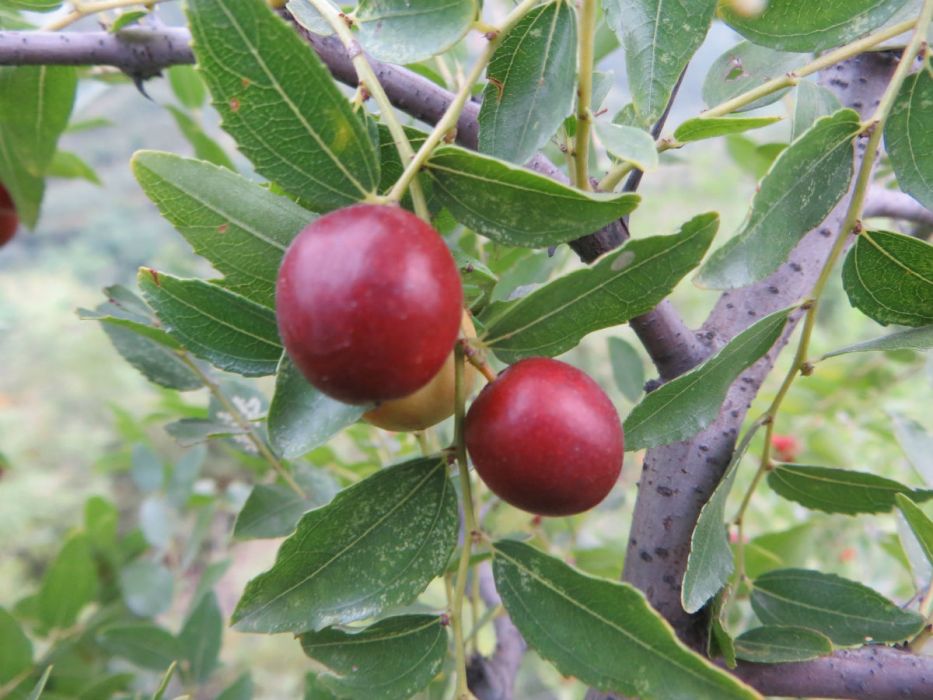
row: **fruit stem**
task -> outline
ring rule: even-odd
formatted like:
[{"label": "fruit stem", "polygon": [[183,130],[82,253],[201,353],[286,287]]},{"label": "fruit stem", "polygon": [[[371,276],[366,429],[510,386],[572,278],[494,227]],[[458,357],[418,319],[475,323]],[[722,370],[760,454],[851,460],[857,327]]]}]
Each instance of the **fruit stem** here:
[{"label": "fruit stem", "polygon": [[[800,339],[790,367],[780,387],[768,408],[760,419],[766,428],[762,453],[757,471],[744,496],[734,521],[738,528],[737,553],[743,550],[742,533],[744,517],[755,489],[763,476],[771,467],[771,443],[775,421],[783,401],[797,376],[813,369],[808,359],[810,341],[820,300],[837,262],[845,249],[849,234],[861,231],[860,219],[873,168],[881,142],[884,126],[893,104],[916,56],[925,44],[926,32],[933,16],[933,0],[925,0],[919,15],[915,20],[899,24],[914,27],[914,32],[902,55],[898,65],[871,118],[863,123],[862,133],[870,132],[847,211],[834,243],[808,298],[802,305],[805,313]],[[828,58],[837,51],[822,57]],[[740,569],[740,575],[744,577],[744,571]]]},{"label": "fruit stem", "polygon": [[539,0],[522,0],[507,16],[495,32],[487,34],[489,42],[481,55],[472,67],[449,106],[419,149],[388,194],[389,198],[398,201],[412,180],[425,164],[435,148],[456,125],[463,108],[472,93],[472,88],[480,76],[504,37]]},{"label": "fruit stem", "polygon": [[164,2],[164,0],[101,0],[97,2],[80,2],[76,1],[71,3],[73,9],[63,16],[41,27],[43,31],[55,31],[60,30],[90,15],[114,9],[137,5],[144,5],[149,6]]},{"label": "fruit stem", "polygon": [[[403,166],[408,166],[414,158],[414,151],[401,124],[398,120],[393,107],[359,43],[353,35],[345,20],[329,0],[309,0],[315,9],[325,18],[345,47],[357,74],[361,90],[374,98],[378,106],[383,120],[391,134]],[[430,216],[423,190],[417,177],[413,177],[410,183],[410,190],[416,214],[425,221],[430,221]],[[396,203],[401,200],[400,192],[398,197],[389,197]]]},{"label": "fruit stem", "polygon": [[463,542],[454,590],[451,613],[451,618],[454,635],[457,676],[457,689],[455,694],[456,700],[468,700],[472,697],[467,684],[465,641],[463,631],[463,602],[473,540],[478,533],[474,511],[472,490],[464,437],[464,424],[466,391],[464,374],[465,366],[463,344],[458,342],[455,346],[455,452],[458,464],[458,471],[464,520]]},{"label": "fruit stem", "polygon": [[800,68],[789,72],[782,76],[770,80],[755,88],[717,105],[702,113],[701,117],[710,118],[723,116],[781,89],[795,85],[803,78],[863,52],[886,40],[899,35],[922,23],[922,18],[915,18],[889,27],[822,55]]},{"label": "fruit stem", "polygon": [[252,423],[242,414],[223,392],[219,385],[196,363],[187,351],[179,351],[179,356],[185,365],[196,375],[217,401],[228,413],[259,453],[298,496],[306,500],[308,496],[280,460],[276,457],[256,430]]},{"label": "fruit stem", "polygon": [[574,145],[575,179],[575,186],[582,190],[590,190],[588,163],[590,133],[593,117],[591,108],[593,81],[595,33],[597,15],[596,0],[582,0],[580,11],[580,27],[578,37],[578,56],[579,70],[577,94],[577,121]]}]

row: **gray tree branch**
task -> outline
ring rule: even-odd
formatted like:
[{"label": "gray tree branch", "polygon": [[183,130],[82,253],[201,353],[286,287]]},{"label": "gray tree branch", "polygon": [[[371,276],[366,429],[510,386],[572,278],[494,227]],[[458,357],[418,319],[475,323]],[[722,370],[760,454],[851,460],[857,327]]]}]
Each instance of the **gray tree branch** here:
[{"label": "gray tree branch", "polygon": [[864,218],[888,218],[914,222],[928,227],[933,226],[933,212],[925,207],[908,194],[897,190],[891,190],[875,185],[868,190],[864,210]]}]

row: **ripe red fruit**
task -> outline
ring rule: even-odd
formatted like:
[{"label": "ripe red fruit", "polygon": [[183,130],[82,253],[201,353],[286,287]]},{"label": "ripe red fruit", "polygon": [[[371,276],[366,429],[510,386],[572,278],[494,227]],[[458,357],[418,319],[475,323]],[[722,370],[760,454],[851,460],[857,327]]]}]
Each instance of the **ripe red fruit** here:
[{"label": "ripe red fruit", "polygon": [[0,182],[0,246],[5,245],[8,241],[12,239],[18,228],[19,220],[14,204],[10,195],[6,188]]},{"label": "ripe red fruit", "polygon": [[778,460],[784,462],[794,462],[799,455],[801,448],[799,441],[793,436],[789,435],[773,434],[771,440],[772,447]]},{"label": "ripe red fruit", "polygon": [[279,331],[288,354],[310,383],[326,394],[344,402],[361,404],[400,398],[416,391],[436,375],[450,354],[458,335],[463,297],[458,271],[451,255],[438,233],[421,219],[398,207],[362,204],[335,211],[312,222],[295,238],[285,255],[277,279],[276,308]]},{"label": "ripe red fruit", "polygon": [[623,459],[623,432],[619,417],[612,403],[596,382],[583,372],[563,362],[542,358],[521,360],[506,370],[480,393],[470,408],[465,420],[465,442],[478,474],[494,493],[514,506],[535,514],[554,516],[572,515],[590,509],[603,500],[617,481]]}]

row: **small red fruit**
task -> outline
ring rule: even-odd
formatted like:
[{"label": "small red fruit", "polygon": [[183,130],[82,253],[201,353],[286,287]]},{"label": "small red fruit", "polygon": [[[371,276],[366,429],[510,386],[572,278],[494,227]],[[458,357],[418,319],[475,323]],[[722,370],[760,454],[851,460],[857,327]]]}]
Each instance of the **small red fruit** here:
[{"label": "small red fruit", "polygon": [[772,447],[778,460],[782,462],[794,462],[800,453],[801,447],[799,442],[794,436],[790,435],[773,434],[771,440]]},{"label": "small red fruit", "polygon": [[465,442],[478,474],[494,493],[512,505],[535,514],[551,516],[573,515],[592,508],[604,499],[618,479],[623,459],[623,432],[619,417],[612,403],[597,383],[583,372],[563,362],[542,358],[521,360],[506,370],[491,384],[487,385],[472,404],[465,421]]},{"label": "small red fruit", "polygon": [[276,308],[279,331],[288,354],[311,384],[322,392],[341,401],[358,404],[395,399],[412,394],[436,376],[456,343],[461,317],[462,289],[456,264],[439,234],[421,219],[398,207],[362,204],[335,211],[312,222],[295,238],[285,255],[277,279]]},{"label": "small red fruit", "polygon": [[19,220],[14,203],[7,189],[0,182],[0,246],[4,245],[12,239],[16,232],[19,224]]}]

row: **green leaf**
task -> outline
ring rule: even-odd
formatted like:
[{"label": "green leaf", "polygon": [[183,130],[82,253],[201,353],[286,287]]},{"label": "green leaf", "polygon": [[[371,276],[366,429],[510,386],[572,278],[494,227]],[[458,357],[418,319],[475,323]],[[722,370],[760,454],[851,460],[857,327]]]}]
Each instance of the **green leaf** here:
[{"label": "green leaf", "polygon": [[[743,41],[727,50],[714,61],[705,77],[702,89],[703,101],[711,107],[721,104],[807,63],[810,57],[805,54],[784,53]],[[739,112],[750,111],[778,101],[789,90],[785,88],[771,93],[735,111]]]},{"label": "green leaf", "polygon": [[933,325],[900,331],[866,341],[846,346],[822,355],[821,360],[852,353],[875,351],[914,350],[923,351],[933,347]]},{"label": "green leaf", "polygon": [[4,651],[0,657],[0,686],[4,685],[9,681],[32,666],[33,645],[13,616],[0,606],[0,648]]},{"label": "green leaf", "polygon": [[435,183],[435,192],[458,221],[499,243],[524,247],[542,247],[559,244],[590,233],[632,212],[639,202],[639,195],[582,192],[520,167],[454,146],[442,146],[435,150],[427,164],[429,174]]},{"label": "green leaf", "polygon": [[425,457],[387,468],[344,490],[330,504],[307,513],[299,522],[295,533],[283,543],[273,567],[249,583],[232,617],[237,630],[257,632],[303,632],[374,616],[389,608],[410,603],[445,566],[456,544],[458,520],[456,500],[444,460]]},{"label": "green leaf", "polygon": [[728,668],[733,669],[737,666],[736,657],[735,641],[726,628],[724,620],[726,613],[726,600],[729,590],[727,589],[720,592],[715,598],[711,606],[707,648],[707,657],[712,658],[721,657]]},{"label": "green leaf", "polygon": [[699,263],[709,246],[718,227],[718,215],[712,213],[698,216],[686,223],[677,235],[629,240],[623,247],[605,256],[594,266],[576,271],[551,282],[506,307],[493,307],[489,318],[481,319],[486,326],[486,344],[505,362],[511,363],[528,356],[556,356],[573,347],[588,333],[622,323],[651,309],[670,293],[679,280]]},{"label": "green leaf", "polygon": [[339,431],[357,421],[369,407],[345,404],[325,395],[310,385],[286,354],[283,354],[277,372],[275,389],[269,411],[267,423],[270,441],[274,449],[286,459],[297,458],[323,444]]},{"label": "green leaf", "polygon": [[164,325],[168,333],[193,353],[221,369],[247,376],[273,375],[282,352],[273,311],[214,284],[199,279],[181,279],[146,268],[141,268],[137,278],[141,291]]},{"label": "green leaf", "polygon": [[44,189],[43,177],[55,154],[59,137],[66,127],[73,105],[77,82],[76,68],[63,66],[2,66],[0,70],[0,114],[4,115],[0,133],[0,180],[9,192],[15,204],[19,217],[27,227],[34,228],[37,222]]},{"label": "green leaf", "polygon": [[163,628],[153,624],[139,623],[116,625],[102,629],[97,637],[97,641],[109,654],[125,659],[142,668],[158,671],[163,671],[181,656],[181,647],[177,638]]},{"label": "green leaf", "polygon": [[782,569],[766,573],[754,581],[751,602],[754,611],[763,624],[806,627],[823,633],[837,645],[859,645],[870,639],[876,642],[900,642],[916,634],[923,625],[923,618],[918,614],[902,609],[870,588],[838,576],[805,569]]},{"label": "green leaf", "polygon": [[759,144],[745,136],[740,134],[732,134],[724,137],[727,152],[736,164],[758,181],[768,172],[778,155],[787,148],[785,143],[771,143]]},{"label": "green leaf", "polygon": [[224,621],[216,596],[213,592],[209,592],[201,600],[188,617],[179,635],[180,656],[188,661],[189,672],[194,680],[199,683],[204,683],[218,665]]},{"label": "green leaf", "polygon": [[624,46],[626,67],[635,109],[644,126],[655,122],[665,109],[677,81],[693,55],[702,43],[710,26],[717,0],[696,0],[688,4],[677,0],[602,0],[607,22]]},{"label": "green leaf", "polygon": [[324,665],[330,671],[318,676],[319,683],[340,697],[361,700],[407,698],[425,687],[440,670],[447,654],[447,632],[439,617],[431,615],[406,615],[386,619],[362,630],[346,631],[332,628],[301,635],[300,641],[305,654]]},{"label": "green leaf", "polygon": [[[389,190],[403,173],[404,169],[394,140],[387,126],[378,123],[377,127],[379,140],[380,176],[379,190],[385,192]],[[426,139],[428,135],[424,131],[408,126],[402,126],[413,149],[417,151]],[[432,212],[439,208],[433,194],[432,182],[426,177],[418,177],[423,190],[429,207]],[[413,206],[410,191],[406,191],[401,204],[413,212]]]},{"label": "green leaf", "polygon": [[500,541],[494,544],[494,575],[503,603],[511,618],[531,647],[556,667],[562,675],[578,677],[582,682],[602,690],[638,697],[645,700],[760,698],[755,691],[693,652],[680,642],[667,622],[651,608],[641,592],[628,584],[592,577],[523,543],[512,541]]},{"label": "green leaf", "polygon": [[869,33],[883,24],[904,4],[906,0],[833,0],[807,4],[805,10],[798,0],[769,0],[763,12],[750,15],[741,14],[729,4],[723,4],[720,9],[720,17],[740,34],[757,44],[785,51],[817,51],[841,45]]},{"label": "green leaf", "polygon": [[223,286],[255,302],[274,309],[274,293],[279,265],[286,249],[295,236],[314,219],[314,215],[289,200],[251,182],[239,175],[203,162],[182,158],[173,154],[140,150],[132,158],[133,172],[146,194],[157,206],[163,216],[179,230],[197,254],[204,256],[224,276]]},{"label": "green leaf", "polygon": [[254,487],[237,517],[233,531],[233,538],[240,539],[283,537],[292,533],[302,515],[310,510],[325,505],[333,499],[339,489],[335,481],[324,472],[307,467],[298,467],[294,473],[295,480],[304,490],[306,497],[302,498],[290,487],[283,484],[258,484]]},{"label": "green leaf", "polygon": [[193,67],[185,65],[176,65],[171,67],[166,71],[170,86],[174,94],[180,103],[189,109],[198,109],[202,107],[207,97],[207,90],[201,77]]},{"label": "green leaf", "polygon": [[159,686],[153,695],[151,700],[163,700],[164,696],[169,684],[171,681],[177,668],[177,661],[173,661],[165,671],[160,681]]},{"label": "green leaf", "polygon": [[228,438],[235,435],[241,435],[247,432],[233,422],[228,422],[221,420],[195,419],[190,418],[175,421],[164,426],[167,433],[173,437],[180,446],[189,447],[216,439]]},{"label": "green leaf", "polygon": [[764,626],[749,630],[735,639],[736,658],[756,663],[784,663],[804,661],[831,653],[833,648],[831,640],[822,633],[802,627],[782,626]]},{"label": "green leaf", "polygon": [[710,424],[717,416],[729,387],[739,374],[763,356],[781,335],[791,309],[783,309],[761,319],[740,333],[716,354],[705,362],[648,394],[631,412],[624,423],[626,450],[631,451],[680,441],[696,434]]},{"label": "green leaf", "polygon": [[42,675],[37,683],[32,690],[26,700],[39,700],[47,684],[53,668],[51,665],[46,667]]},{"label": "green leaf", "polygon": [[171,604],[174,584],[171,572],[160,564],[148,560],[138,559],[125,566],[120,573],[120,586],[124,601],[129,609],[139,617],[153,617],[165,611]]},{"label": "green leaf", "polygon": [[217,700],[252,700],[253,696],[253,682],[250,674],[247,671],[240,676],[218,696]]},{"label": "green leaf", "polygon": [[241,0],[233,4],[222,0],[190,0],[188,10],[194,52],[224,126],[259,172],[316,210],[330,210],[353,204],[375,190],[379,178],[377,154],[364,126],[338,88],[326,67],[290,26],[274,15],[262,0]]},{"label": "green leaf", "polygon": [[96,185],[102,184],[95,170],[77,155],[71,152],[58,150],[54,155],[46,171],[46,176],[70,179],[84,179]]},{"label": "green leaf", "polygon": [[916,504],[914,499],[904,494],[897,494],[895,498],[897,506],[907,522],[929,562],[933,565],[933,522]]},{"label": "green leaf", "polygon": [[477,13],[477,0],[365,0],[361,0],[354,17],[359,30],[359,40],[363,47],[377,59],[399,64],[416,63],[446,51],[459,41],[469,29]]},{"label": "green leaf", "polygon": [[900,447],[914,468],[923,478],[928,485],[933,486],[933,435],[928,434],[924,427],[906,416],[892,412],[891,417],[896,438]]},{"label": "green leaf", "polygon": [[847,109],[819,120],[806,132],[781,153],[762,181],[753,201],[749,216],[740,232],[712,254],[698,274],[698,284],[715,289],[732,289],[746,286],[765,278],[783,263],[794,247],[807,232],[821,223],[846,192],[853,173],[853,139],[860,128],[858,113]]},{"label": "green leaf", "polygon": [[193,147],[195,157],[201,160],[206,161],[235,172],[236,168],[230,158],[219,144],[205,132],[201,126],[188,114],[184,111],[171,105],[167,105],[166,109],[171,113],[180,131],[184,137]]},{"label": "green leaf", "polygon": [[45,572],[38,594],[38,615],[41,622],[48,628],[67,628],[75,623],[80,612],[84,606],[94,600],[98,591],[98,577],[89,542],[86,534],[80,533],[69,537],[56,557]]},{"label": "green leaf", "polygon": [[736,477],[738,467],[747,451],[752,437],[760,426],[753,424],[737,447],[721,480],[701,511],[692,535],[686,570],[682,584],[681,601],[685,610],[690,613],[697,612],[726,585],[734,569],[734,563],[725,522],[725,507]]},{"label": "green leaf", "polygon": [[333,35],[333,29],[327,21],[308,0],[288,0],[286,8],[292,15],[298,24],[313,33],[325,36]]},{"label": "green leaf", "polygon": [[884,130],[885,146],[900,188],[929,209],[933,209],[933,110],[930,106],[933,102],[933,77],[928,70],[920,70],[913,75],[906,78],[893,105]]},{"label": "green leaf", "polygon": [[566,2],[552,2],[530,10],[508,34],[497,49],[487,69],[487,83],[479,113],[479,151],[518,164],[524,164],[546,143],[573,109],[576,85],[576,20],[573,8]]},{"label": "green leaf", "polygon": [[177,351],[140,333],[134,328],[129,328],[111,323],[108,319],[102,318],[102,327],[113,345],[122,357],[151,381],[164,387],[181,391],[188,391],[203,388],[203,382],[180,357]]},{"label": "green leaf", "polygon": [[49,12],[58,9],[62,4],[62,0],[4,0],[4,4],[17,8],[29,11],[38,12]]},{"label": "green leaf", "polygon": [[933,497],[933,490],[916,490],[892,480],[869,473],[842,469],[792,464],[778,464],[768,474],[767,480],[770,487],[781,496],[809,508],[829,513],[855,514],[889,512],[894,508],[896,495],[907,494],[918,500],[927,500]]},{"label": "green leaf", "polygon": [[843,107],[838,97],[831,91],[811,81],[803,80],[796,87],[796,97],[792,119],[792,133],[791,140],[795,140],[813,125],[818,118],[831,115]]},{"label": "green leaf", "polygon": [[634,402],[638,400],[644,391],[645,375],[643,362],[639,353],[631,344],[620,338],[613,337],[608,339],[608,348],[613,377],[617,387],[628,400]]},{"label": "green leaf", "polygon": [[782,120],[779,116],[771,117],[742,117],[706,118],[700,117],[689,119],[678,126],[674,133],[674,138],[683,143],[738,133],[767,126]]},{"label": "green leaf", "polygon": [[852,306],[882,325],[895,324],[917,327],[933,324],[933,246],[917,238],[901,234],[883,231],[863,231],[846,257],[842,273],[843,285]]},{"label": "green leaf", "polygon": [[597,134],[608,152],[617,159],[631,163],[638,169],[646,172],[656,169],[658,165],[658,153],[656,144],[651,135],[643,129],[632,126],[613,124],[601,124],[596,128]]},{"label": "green leaf", "polygon": [[110,33],[116,33],[128,26],[135,24],[141,19],[150,13],[147,11],[125,11],[118,15],[109,28]]}]

